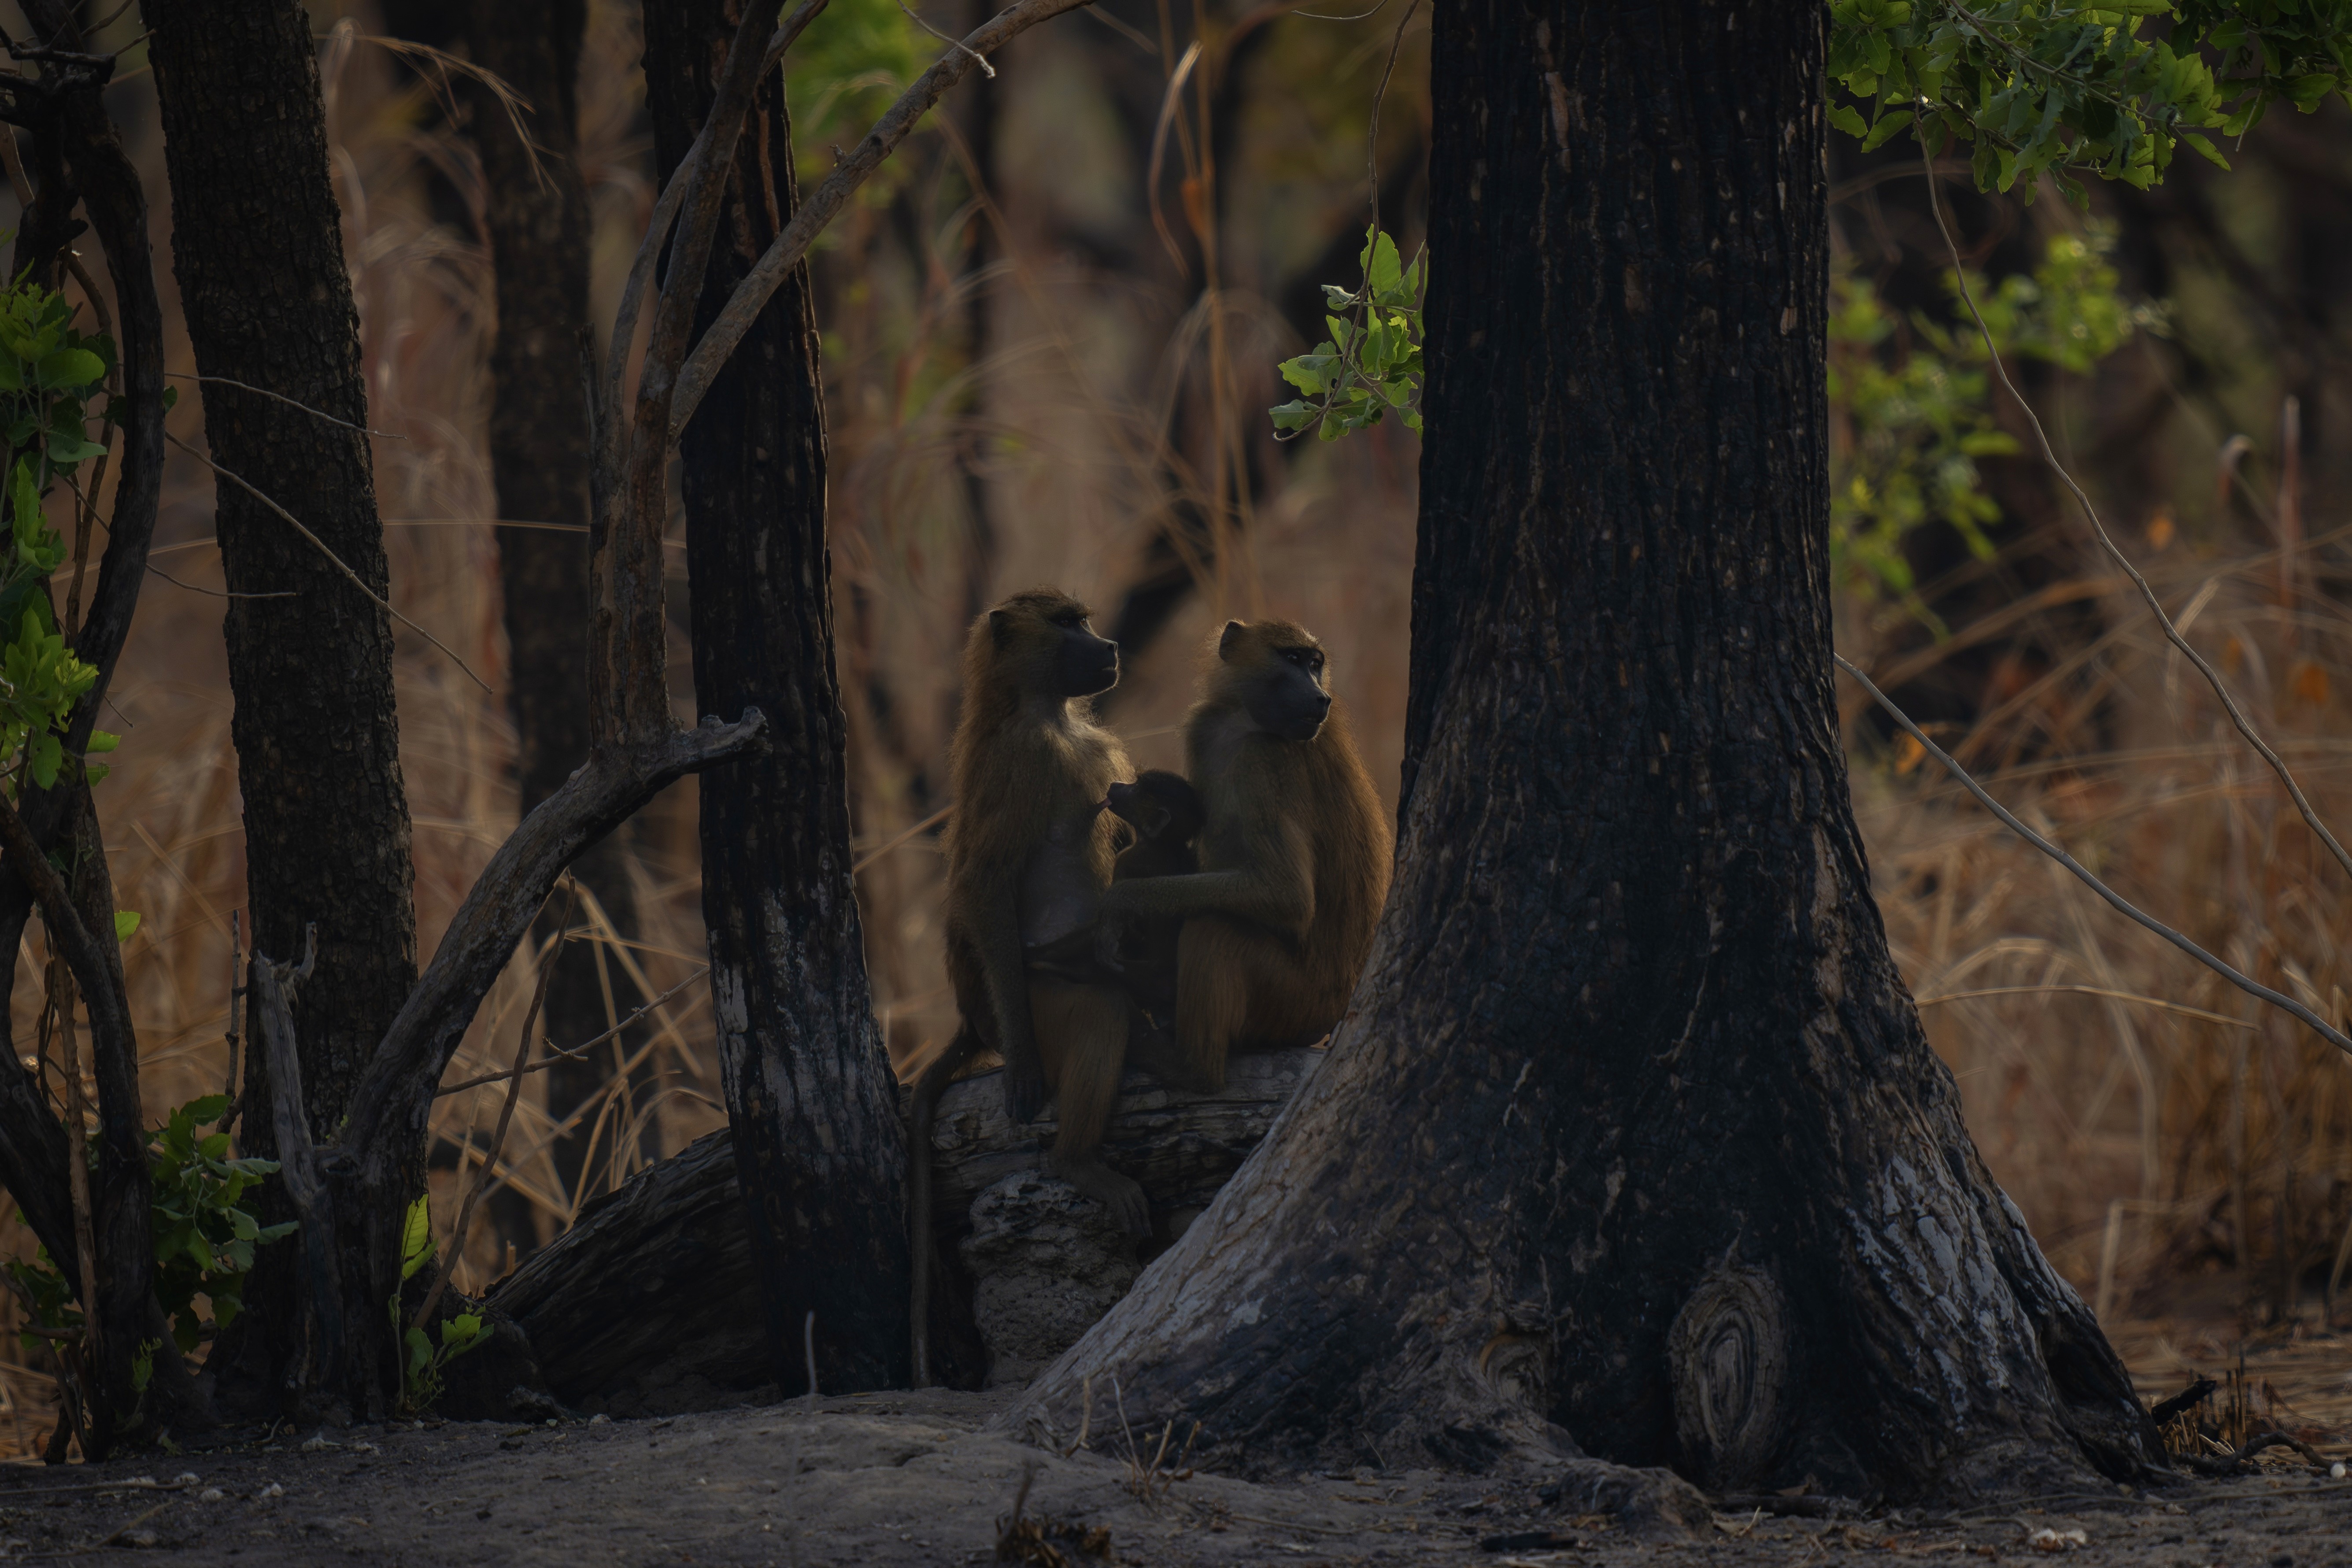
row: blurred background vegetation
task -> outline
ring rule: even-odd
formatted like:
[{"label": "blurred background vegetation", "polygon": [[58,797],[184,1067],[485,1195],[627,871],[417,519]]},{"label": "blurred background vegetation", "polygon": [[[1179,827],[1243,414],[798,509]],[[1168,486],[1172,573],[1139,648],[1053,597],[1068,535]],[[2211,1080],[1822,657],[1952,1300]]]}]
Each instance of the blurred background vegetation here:
[{"label": "blurred background vegetation", "polygon": [[[1323,337],[1323,283],[1352,285],[1371,204],[1409,258],[1420,244],[1427,141],[1426,8],[1411,16],[1368,160],[1369,118],[1402,6],[1106,0],[1013,44],[932,119],[825,237],[814,263],[829,393],[834,585],[862,896],[877,1009],[902,1073],[947,1040],[954,1012],[940,966],[938,839],[962,627],[996,596],[1045,580],[1087,596],[1129,660],[1103,710],[1142,766],[1181,765],[1179,724],[1202,640],[1229,616],[1296,617],[1322,637],[1374,773],[1392,804],[1402,730],[1418,443],[1392,419],[1339,443],[1274,441],[1275,364]],[[1832,150],[1836,640],[2014,807],[2143,905],[2261,979],[2346,1022],[2352,893],[2105,563],[1989,381],[1907,142],[1865,155],[1842,137]],[[1969,802],[1846,690],[1854,788],[1894,946],[1989,1161],[2054,1259],[2132,1348],[2327,1331],[2352,1249],[2352,1064],[2110,914]],[[1941,170],[1960,248],[2021,386],[2190,638],[2220,664],[2333,821],[2352,816],[2352,116],[2275,111],[2229,153],[2234,174],[2183,159],[2158,190],[2096,189],[2089,210],[1975,194],[1963,165]],[[312,5],[364,349],[396,604],[497,683],[506,665],[484,419],[495,311],[464,92],[424,46],[459,50],[457,0]],[[152,580],[114,692],[122,744],[101,795],[119,900],[145,918],[126,949],[152,1115],[224,1085],[231,922],[244,892],[209,473],[174,456]],[[635,1169],[724,1124],[704,990],[692,781],[657,801],[625,840],[635,911],[625,930],[587,910],[607,1019],[667,997],[614,1043],[604,1089],[558,1118],[533,1077],[456,1284],[477,1292]],[[398,690],[425,952],[517,812],[509,709],[403,630]],[[591,0],[579,84],[580,155],[593,203],[595,319],[604,322],[654,197],[634,4]],[[891,0],[833,0],[788,67],[803,179],[817,176],[940,46]],[[109,100],[145,174],[165,258],[172,213],[137,21],[107,31],[125,54]],[[446,1216],[498,1110],[485,1089],[439,1102],[435,1214]],[[11,1349],[0,1365],[0,1449],[26,1453],[51,1424],[41,1351]],[[450,1081],[478,1076],[519,1026],[534,978],[526,954],[483,1008]],[[679,711],[688,710],[683,549],[670,580]],[[924,18],[959,35],[983,15],[974,0],[938,0]],[[183,397],[173,428],[194,440],[199,400]],[[23,1039],[41,987],[16,986]]]}]

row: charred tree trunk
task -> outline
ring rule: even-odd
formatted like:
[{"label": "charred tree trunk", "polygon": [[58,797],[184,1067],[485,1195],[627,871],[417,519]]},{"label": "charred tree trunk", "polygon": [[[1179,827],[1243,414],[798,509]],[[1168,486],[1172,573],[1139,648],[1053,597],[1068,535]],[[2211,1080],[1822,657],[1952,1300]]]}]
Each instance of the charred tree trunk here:
[{"label": "charred tree trunk", "polygon": [[[174,209],[174,267],[197,365],[205,384],[205,434],[214,461],[283,505],[380,596],[390,591],[373,484],[357,323],[329,167],[321,95],[308,12],[293,0],[159,0],[148,14]],[[284,959],[301,953],[307,924],[318,924],[317,975],[299,991],[295,1018],[311,1133],[323,1141],[340,1125],[354,1086],[417,976],[409,822],[397,747],[389,617],[313,546],[236,482],[216,479],[216,527],[229,591],[226,621],[255,950]],[[264,1250],[247,1293],[244,1331],[214,1355],[225,1387],[249,1383],[256,1398],[273,1397],[296,1336],[292,1247]],[[243,1134],[247,1153],[273,1152],[265,1052],[249,1057]],[[422,1187],[422,1146],[402,1156]],[[289,1217],[278,1184],[271,1184],[271,1218]]]},{"label": "charred tree trunk", "polygon": [[[824,404],[805,266],[779,289],[708,394],[681,439],[698,707],[722,713],[756,706],[768,716],[772,749],[710,771],[699,784],[704,900],[723,1077],[781,1387],[789,1394],[806,1388],[799,1349],[805,1314],[814,1312],[819,1386],[830,1392],[900,1385],[907,1380],[908,1253],[903,1194],[905,1150],[894,1081],[873,1016],[851,871],[844,721],[835,671],[825,510]],[[707,324],[793,212],[797,198],[781,75],[770,71],[745,120],[698,318]],[[730,0],[688,0],[646,10],[646,79],[659,166],[666,175],[685,155],[709,105],[735,14]]]},{"label": "charred tree trunk", "polygon": [[[471,11],[467,36],[474,60],[509,84],[534,110],[526,122],[537,148],[527,147],[504,109],[485,91],[475,92],[471,131],[484,166],[485,214],[498,301],[488,440],[499,518],[577,529],[502,527],[498,533],[521,812],[527,813],[551,795],[589,754],[587,683],[588,542],[590,434],[580,334],[589,324],[590,211],[577,161],[576,75],[585,20],[585,0],[494,0]],[[597,954],[584,942],[560,949],[543,1014],[547,1036],[564,1047],[598,1036],[609,1026]],[[574,862],[573,873],[621,934],[635,930],[634,891],[626,873],[625,827]],[[554,1066],[547,1088],[549,1112],[560,1121],[604,1086],[607,1057]],[[574,1136],[557,1144],[554,1165],[567,1191],[579,1184],[588,1140]]]},{"label": "charred tree trunk", "polygon": [[1833,700],[1827,574],[1822,13],[1769,3],[1563,8],[1443,0],[1434,21],[1429,382],[1399,869],[1375,953],[1325,1069],[1207,1215],[1097,1329],[1033,1387],[1024,1419],[1074,1429],[1085,1375],[1118,1373],[1131,1420],[1198,1419],[1219,1463],[1262,1470],[1363,1459],[1477,1467],[1525,1447],[1676,1468],[1718,1489],[1818,1480],[1847,1494],[1946,1494],[2037,1477],[2131,1476],[2163,1461],[2154,1432],[2090,1312],[2050,1268],[1980,1162],[1889,954],[1853,822]]}]

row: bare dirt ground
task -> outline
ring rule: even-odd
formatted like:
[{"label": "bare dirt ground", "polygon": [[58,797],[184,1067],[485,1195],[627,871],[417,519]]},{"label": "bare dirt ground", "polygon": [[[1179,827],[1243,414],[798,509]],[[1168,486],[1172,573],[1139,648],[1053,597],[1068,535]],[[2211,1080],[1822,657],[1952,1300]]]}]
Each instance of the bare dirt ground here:
[{"label": "bare dirt ground", "polygon": [[525,1427],[457,1423],[276,1435],[155,1461],[0,1471],[0,1539],[8,1559],[124,1553],[251,1568],[353,1561],[386,1564],[958,1564],[995,1561],[1003,1520],[1034,1466],[1024,1517],[1046,1533],[1029,1563],[1233,1563],[1756,1564],[1885,1562],[1890,1555],[2041,1560],[2051,1547],[2082,1567],[2146,1563],[2163,1568],[2352,1568],[2352,1481],[2313,1479],[2299,1465],[2231,1481],[1998,1503],[1954,1513],[1900,1512],[1843,1521],[1718,1514],[1711,1529],[1685,1540],[1641,1540],[1599,1518],[1570,1518],[1543,1498],[1540,1472],[1486,1479],[1371,1470],[1268,1486],[1198,1474],[1139,1494],[1121,1436],[1065,1459],[983,1429],[1006,1395],[932,1393],[840,1398],[646,1421],[565,1420]]}]

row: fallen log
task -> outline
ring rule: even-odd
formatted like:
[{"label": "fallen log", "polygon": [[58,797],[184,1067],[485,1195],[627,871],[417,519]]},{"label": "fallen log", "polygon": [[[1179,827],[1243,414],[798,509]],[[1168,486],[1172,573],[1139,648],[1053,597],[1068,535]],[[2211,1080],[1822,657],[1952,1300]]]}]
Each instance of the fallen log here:
[{"label": "fallen log", "polygon": [[[776,1397],[730,1133],[722,1128],[584,1208],[572,1226],[492,1289],[488,1301],[523,1329],[551,1388],[569,1406],[619,1415],[667,1415]],[[1175,1093],[1139,1072],[1129,1075],[1106,1139],[1106,1159],[1143,1185],[1151,1206],[1154,1237],[1143,1248],[1147,1258],[1174,1241],[1256,1145],[1323,1055],[1316,1048],[1235,1056],[1224,1089],[1213,1096]],[[932,1148],[941,1282],[933,1339],[941,1381],[976,1387],[985,1370],[956,1243],[968,1232],[973,1199],[1004,1177],[1040,1167],[1058,1127],[1051,1115],[1021,1128],[1004,1117],[998,1073],[987,1072],[956,1082],[941,1096]]]}]

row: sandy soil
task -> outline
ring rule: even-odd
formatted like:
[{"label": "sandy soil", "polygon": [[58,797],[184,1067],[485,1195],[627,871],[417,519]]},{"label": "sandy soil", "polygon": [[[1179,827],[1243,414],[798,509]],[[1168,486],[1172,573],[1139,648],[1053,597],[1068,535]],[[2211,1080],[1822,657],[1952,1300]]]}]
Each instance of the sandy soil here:
[{"label": "sandy soil", "polygon": [[1035,1467],[1024,1514],[1072,1564],[1089,1564],[1088,1532],[1107,1531],[1110,1560],[1129,1563],[1756,1563],[1883,1561],[1891,1554],[2045,1560],[2030,1537],[2046,1530],[2074,1563],[2178,1568],[2352,1568],[2352,1481],[2315,1479],[2298,1468],[2141,1495],[2120,1493],[2000,1503],[1952,1515],[1891,1514],[1841,1521],[1721,1515],[1702,1539],[1640,1541],[1599,1518],[1570,1519],[1542,1500],[1540,1473],[1480,1479],[1421,1472],[1356,1474],[1262,1486],[1200,1474],[1137,1496],[1134,1468],[1111,1454],[1044,1455],[982,1428],[1006,1396],[935,1393],[842,1398],[647,1421],[564,1421],[528,1427],[460,1424],[289,1434],[241,1441],[171,1460],[0,1472],[0,1537],[8,1559],[105,1552],[252,1567],[341,1562],[425,1564],[954,1564],[991,1561],[1025,1471]]}]

